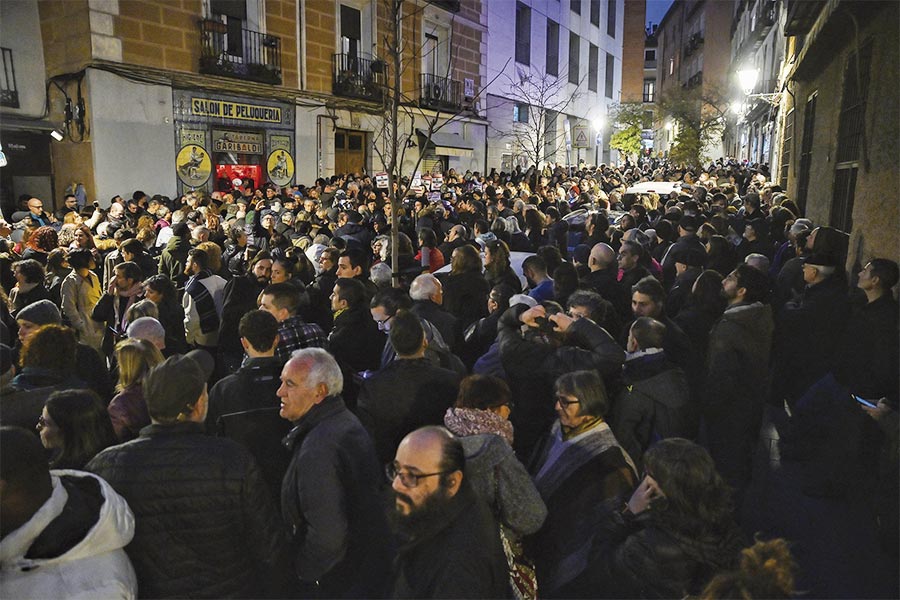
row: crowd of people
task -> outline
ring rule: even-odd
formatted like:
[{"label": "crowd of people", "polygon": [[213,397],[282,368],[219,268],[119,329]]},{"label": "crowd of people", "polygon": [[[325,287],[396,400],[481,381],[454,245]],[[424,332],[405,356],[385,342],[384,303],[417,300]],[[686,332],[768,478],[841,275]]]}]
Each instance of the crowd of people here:
[{"label": "crowd of people", "polygon": [[[871,485],[884,549],[897,555],[898,493],[898,264],[879,256],[846,272],[848,234],[811,221],[768,176],[767,167],[724,160],[690,170],[655,160],[635,165],[444,173],[438,190],[404,178],[397,207],[367,174],[345,174],[287,188],[242,181],[210,194],[115,196],[105,210],[71,194],[51,213],[41,198],[22,196],[20,210],[0,223],[0,422],[2,426],[0,592],[5,597],[610,597],[791,598],[796,568],[784,539],[752,542],[740,521],[762,423],[772,422],[782,437],[782,454],[804,464],[806,494],[840,496],[853,486]],[[641,182],[681,182],[668,194],[628,191]]]}]

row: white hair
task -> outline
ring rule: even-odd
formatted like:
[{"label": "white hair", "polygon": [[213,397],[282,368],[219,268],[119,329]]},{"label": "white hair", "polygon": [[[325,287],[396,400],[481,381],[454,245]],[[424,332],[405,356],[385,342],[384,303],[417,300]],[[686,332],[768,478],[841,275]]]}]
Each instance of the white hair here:
[{"label": "white hair", "polygon": [[151,343],[160,349],[165,348],[165,330],[162,324],[156,318],[146,316],[135,319],[127,328],[126,333],[128,338],[139,339],[147,341]]},{"label": "white hair", "polygon": [[340,394],[343,390],[343,376],[340,368],[334,357],[324,349],[318,348],[307,348],[294,351],[290,360],[307,365],[306,381],[309,386],[314,387],[324,383],[328,391],[328,395]]},{"label": "white hair", "polygon": [[422,274],[414,279],[410,287],[410,296],[412,300],[429,300],[438,293],[440,284],[436,277],[430,274]]}]

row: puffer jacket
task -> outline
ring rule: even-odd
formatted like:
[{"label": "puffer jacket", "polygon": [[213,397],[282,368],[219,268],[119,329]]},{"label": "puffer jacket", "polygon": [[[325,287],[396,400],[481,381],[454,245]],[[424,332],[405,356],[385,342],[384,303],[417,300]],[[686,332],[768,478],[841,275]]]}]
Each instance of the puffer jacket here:
[{"label": "puffer jacket", "polygon": [[607,511],[604,520],[600,523],[587,568],[579,579],[564,590],[563,596],[573,598],[680,598],[698,595],[706,583],[718,572],[736,567],[744,541],[738,527],[732,522],[724,524],[719,532],[695,533],[690,536],[662,528],[654,523],[651,511],[646,511],[636,517],[624,516],[618,509]]},{"label": "puffer jacket", "polygon": [[137,593],[137,581],[134,570],[123,548],[132,540],[135,526],[134,517],[125,500],[104,480],[91,474],[78,471],[60,470],[51,472],[52,495],[26,523],[6,536],[0,543],[0,598],[71,598],[91,600],[98,598],[134,598]]},{"label": "puffer jacket", "polygon": [[260,597],[266,585],[281,581],[279,560],[284,558],[285,538],[266,486],[255,461],[241,445],[230,440],[205,436],[202,423],[185,422],[172,425],[151,425],[142,429],[137,439],[102,451],[85,468],[103,477],[128,501],[136,520],[135,536],[127,551],[137,572],[141,597]]}]

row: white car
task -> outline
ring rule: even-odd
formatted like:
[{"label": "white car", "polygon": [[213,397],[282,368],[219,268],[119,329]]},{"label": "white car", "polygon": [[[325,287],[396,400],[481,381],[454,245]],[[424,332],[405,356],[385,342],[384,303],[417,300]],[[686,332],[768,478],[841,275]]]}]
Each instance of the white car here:
[{"label": "white car", "polygon": [[644,182],[638,183],[628,188],[625,193],[628,194],[642,194],[655,193],[661,196],[665,196],[674,191],[676,192],[680,191],[682,182],[654,182]]}]

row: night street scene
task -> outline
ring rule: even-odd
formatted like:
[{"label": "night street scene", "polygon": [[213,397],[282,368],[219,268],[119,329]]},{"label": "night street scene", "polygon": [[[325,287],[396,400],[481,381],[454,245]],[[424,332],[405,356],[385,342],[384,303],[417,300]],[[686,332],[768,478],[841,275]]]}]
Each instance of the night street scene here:
[{"label": "night street scene", "polygon": [[900,590],[900,2],[892,0],[2,0],[0,18],[0,599],[309,598],[898,599]]}]

